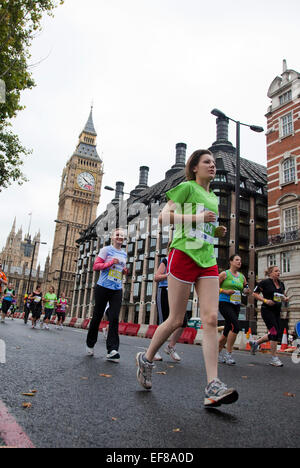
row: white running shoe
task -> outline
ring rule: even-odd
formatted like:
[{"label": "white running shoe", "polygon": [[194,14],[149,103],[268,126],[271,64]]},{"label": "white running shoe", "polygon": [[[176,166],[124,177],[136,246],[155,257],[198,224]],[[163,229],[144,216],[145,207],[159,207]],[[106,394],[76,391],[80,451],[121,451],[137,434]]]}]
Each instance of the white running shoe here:
[{"label": "white running shoe", "polygon": [[152,386],[152,371],[154,367],[154,364],[144,360],[143,357],[145,356],[145,352],[139,352],[136,356],[136,363],[138,367],[137,372],[137,379],[140,385],[147,390],[151,390]]},{"label": "white running shoe", "polygon": [[226,385],[217,378],[210,382],[205,389],[205,395],[204,406],[207,408],[220,406],[222,404],[231,404],[238,400],[239,395],[237,391],[233,388],[228,389]]},{"label": "white running shoe", "polygon": [[88,348],[90,347],[86,346],[86,352],[88,356],[94,356],[94,349],[92,348]]},{"label": "white running shoe", "polygon": [[156,361],[163,361],[163,359],[161,355],[157,352],[155,355],[153,360]]},{"label": "white running shoe", "polygon": [[109,361],[113,362],[118,363],[120,359],[120,355],[117,350],[112,350],[111,352],[107,354],[106,359]]},{"label": "white running shoe", "polygon": [[225,364],[230,365],[235,365],[236,363],[232,356],[232,354],[228,352],[225,352],[224,356],[224,360]]},{"label": "white running shoe", "polygon": [[168,355],[176,362],[180,362],[181,360],[180,356],[178,354],[175,349],[175,347],[172,347],[170,346],[168,344],[164,350],[164,352]]},{"label": "white running shoe", "polygon": [[277,356],[273,356],[271,359],[271,360],[269,364],[275,367],[283,367],[283,364]]},{"label": "white running shoe", "polygon": [[224,363],[226,362],[225,359],[223,352],[223,349],[219,354],[218,358],[218,362],[220,363]]}]

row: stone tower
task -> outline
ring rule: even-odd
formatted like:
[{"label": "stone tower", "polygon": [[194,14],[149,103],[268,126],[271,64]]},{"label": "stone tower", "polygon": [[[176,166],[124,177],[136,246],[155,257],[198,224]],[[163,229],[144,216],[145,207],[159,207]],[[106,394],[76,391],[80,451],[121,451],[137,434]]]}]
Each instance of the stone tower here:
[{"label": "stone tower", "polygon": [[80,232],[88,227],[91,222],[95,220],[100,197],[103,173],[103,163],[97,152],[96,143],[97,134],[93,122],[93,108],[91,108],[90,114],[87,122],[79,137],[79,141],[75,150],[63,169],[61,185],[59,194],[58,211],[55,230],[55,234],[48,277],[48,286],[53,285],[57,293],[60,284],[60,292],[65,292],[68,299],[71,300],[76,264],[77,252],[76,241],[80,236]]}]

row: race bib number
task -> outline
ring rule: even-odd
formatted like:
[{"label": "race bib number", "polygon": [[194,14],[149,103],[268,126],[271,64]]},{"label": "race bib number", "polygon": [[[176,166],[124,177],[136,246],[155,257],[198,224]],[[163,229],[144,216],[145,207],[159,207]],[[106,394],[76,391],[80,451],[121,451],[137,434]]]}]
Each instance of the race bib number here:
[{"label": "race bib number", "polygon": [[35,303],[39,303],[41,301],[41,297],[35,297],[34,301]]},{"label": "race bib number", "polygon": [[[204,241],[208,243],[213,245],[215,241],[214,237],[213,237],[215,229],[216,225],[217,227],[217,222],[204,222],[204,221],[197,224],[196,228],[191,228],[187,234],[187,237],[203,242]],[[196,213],[198,214],[205,213],[205,211],[209,211],[208,209],[204,207],[205,206],[201,204],[197,204],[197,208]]]},{"label": "race bib number", "polygon": [[233,304],[237,305],[241,304],[241,292],[239,291],[233,291],[235,292],[231,295],[230,296],[230,302]]},{"label": "race bib number", "polygon": [[282,303],[284,296],[283,294],[278,293],[274,293],[273,300],[276,303]]},{"label": "race bib number", "polygon": [[108,275],[108,279],[111,281],[119,283],[121,283],[122,279],[122,272],[119,270],[112,268],[109,271]]}]

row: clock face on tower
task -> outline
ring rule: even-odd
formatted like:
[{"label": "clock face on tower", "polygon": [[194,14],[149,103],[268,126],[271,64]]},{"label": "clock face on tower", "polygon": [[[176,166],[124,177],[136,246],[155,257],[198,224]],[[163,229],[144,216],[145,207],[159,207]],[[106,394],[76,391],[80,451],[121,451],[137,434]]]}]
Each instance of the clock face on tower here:
[{"label": "clock face on tower", "polygon": [[91,173],[87,172],[83,172],[79,174],[77,178],[77,182],[80,188],[84,190],[90,191],[94,191],[95,189],[95,179],[93,175]]}]

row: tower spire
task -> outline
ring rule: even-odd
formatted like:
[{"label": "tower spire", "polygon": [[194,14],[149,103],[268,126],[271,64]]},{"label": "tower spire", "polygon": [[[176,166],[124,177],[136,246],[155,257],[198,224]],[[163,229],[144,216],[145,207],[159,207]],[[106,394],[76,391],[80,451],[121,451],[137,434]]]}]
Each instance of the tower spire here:
[{"label": "tower spire", "polygon": [[11,231],[11,233],[15,233],[16,229],[16,218],[15,216],[13,223]]},{"label": "tower spire", "polygon": [[97,133],[94,126],[93,119],[93,103],[92,103],[90,112],[88,120],[84,128],[83,132],[96,136],[97,136]]},{"label": "tower spire", "polygon": [[79,142],[75,151],[73,155],[77,155],[80,157],[92,159],[97,160],[102,162],[97,152],[96,146],[97,132],[96,132],[93,120],[93,106],[92,104],[89,116],[85,126],[79,136]]}]

